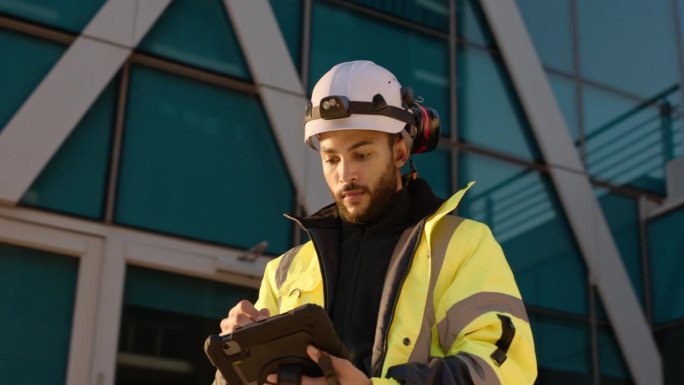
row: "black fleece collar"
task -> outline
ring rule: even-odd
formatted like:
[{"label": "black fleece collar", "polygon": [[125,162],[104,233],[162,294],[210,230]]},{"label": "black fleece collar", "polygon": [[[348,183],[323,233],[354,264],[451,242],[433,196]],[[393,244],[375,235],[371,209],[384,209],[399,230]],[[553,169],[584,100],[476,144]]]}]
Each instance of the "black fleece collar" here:
[{"label": "black fleece collar", "polygon": [[[424,179],[418,178],[410,181],[407,185],[400,193],[405,190],[410,203],[407,216],[409,223],[416,223],[422,219],[434,213],[440,207],[444,200],[435,195],[427,182]],[[340,228],[342,223],[336,203],[331,203],[310,216],[300,217],[289,215],[285,216],[294,220],[306,229],[316,228],[325,229]]]}]

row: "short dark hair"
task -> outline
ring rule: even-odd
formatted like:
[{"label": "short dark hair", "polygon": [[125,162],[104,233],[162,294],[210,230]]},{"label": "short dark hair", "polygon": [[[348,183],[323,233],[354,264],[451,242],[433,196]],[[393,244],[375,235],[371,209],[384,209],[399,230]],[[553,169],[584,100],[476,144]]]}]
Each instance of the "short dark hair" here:
[{"label": "short dark hair", "polygon": [[400,141],[402,138],[402,133],[400,132],[398,133],[393,133],[395,134],[388,133],[387,137],[388,139],[388,144],[390,148],[390,151],[393,147],[393,145]]}]

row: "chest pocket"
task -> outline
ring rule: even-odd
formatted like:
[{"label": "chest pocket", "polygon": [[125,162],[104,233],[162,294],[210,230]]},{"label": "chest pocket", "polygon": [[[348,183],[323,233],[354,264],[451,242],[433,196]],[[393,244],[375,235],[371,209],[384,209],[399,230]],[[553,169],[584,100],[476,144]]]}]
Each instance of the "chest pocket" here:
[{"label": "chest pocket", "polygon": [[279,312],[282,313],[286,312],[304,304],[312,303],[323,306],[323,293],[321,280],[314,280],[308,277],[301,279],[296,279],[283,285],[279,291]]}]

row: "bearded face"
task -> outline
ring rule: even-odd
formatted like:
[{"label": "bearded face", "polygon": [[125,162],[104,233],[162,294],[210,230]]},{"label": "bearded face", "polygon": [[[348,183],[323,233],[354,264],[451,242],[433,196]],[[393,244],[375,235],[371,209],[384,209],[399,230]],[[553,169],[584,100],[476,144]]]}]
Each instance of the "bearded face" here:
[{"label": "bearded face", "polygon": [[375,223],[387,208],[400,185],[399,171],[405,160],[408,150],[403,142],[391,142],[387,133],[367,130],[343,130],[322,134],[320,138],[320,148],[325,179],[343,219],[354,224]]}]

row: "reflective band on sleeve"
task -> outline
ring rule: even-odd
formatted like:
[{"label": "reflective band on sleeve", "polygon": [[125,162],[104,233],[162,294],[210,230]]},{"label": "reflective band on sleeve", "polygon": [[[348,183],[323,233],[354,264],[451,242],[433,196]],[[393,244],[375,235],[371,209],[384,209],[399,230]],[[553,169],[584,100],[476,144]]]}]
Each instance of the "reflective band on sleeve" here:
[{"label": "reflective band on sleeve", "polygon": [[304,244],[293,248],[288,251],[283,255],[275,273],[275,277],[278,291],[287,278],[289,268],[291,264],[295,257],[304,245]]},{"label": "reflective band on sleeve", "polygon": [[444,319],[438,323],[437,328],[439,335],[440,342],[445,351],[448,351],[458,335],[462,332],[465,327],[478,317],[489,312],[504,313],[510,314],[528,323],[527,315],[524,304],[521,299],[515,297],[507,294],[494,292],[481,292],[472,295],[456,303],[450,307]]}]

